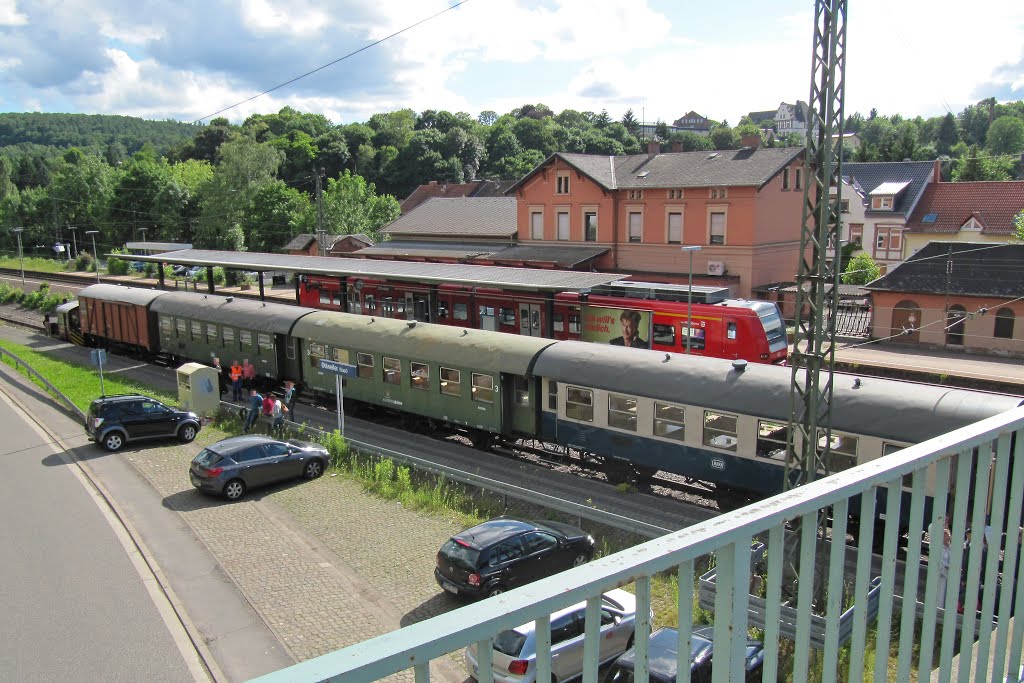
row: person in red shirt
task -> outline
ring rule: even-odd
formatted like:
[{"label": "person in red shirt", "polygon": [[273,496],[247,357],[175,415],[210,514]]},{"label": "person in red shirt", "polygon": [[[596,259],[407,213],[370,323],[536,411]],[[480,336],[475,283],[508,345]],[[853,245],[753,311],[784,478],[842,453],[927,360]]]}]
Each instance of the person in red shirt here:
[{"label": "person in red shirt", "polygon": [[245,397],[248,398],[251,394],[255,386],[256,369],[254,365],[250,364],[249,359],[244,359],[242,367],[243,375],[243,386]]}]

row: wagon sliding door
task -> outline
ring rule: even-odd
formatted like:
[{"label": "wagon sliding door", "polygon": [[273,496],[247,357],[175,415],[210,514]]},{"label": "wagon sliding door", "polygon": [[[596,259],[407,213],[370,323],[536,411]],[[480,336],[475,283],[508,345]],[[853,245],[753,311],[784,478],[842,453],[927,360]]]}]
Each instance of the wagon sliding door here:
[{"label": "wagon sliding door", "polygon": [[501,374],[502,394],[502,412],[504,428],[503,432],[507,434],[519,434],[531,436],[536,433],[537,410],[538,380],[531,380],[519,375]]}]

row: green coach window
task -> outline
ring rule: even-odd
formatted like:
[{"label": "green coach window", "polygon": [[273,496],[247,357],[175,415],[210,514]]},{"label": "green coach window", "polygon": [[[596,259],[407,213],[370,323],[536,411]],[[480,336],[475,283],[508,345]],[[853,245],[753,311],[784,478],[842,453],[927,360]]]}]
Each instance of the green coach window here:
[{"label": "green coach window", "polygon": [[441,393],[452,396],[461,396],[461,374],[459,370],[441,367],[440,370],[440,379],[441,377],[440,389]]},{"label": "green coach window", "polygon": [[269,349],[273,348],[272,340],[271,335],[263,333],[258,333],[257,340],[259,347]]},{"label": "green coach window", "polygon": [[207,323],[207,343],[213,344],[217,342],[219,337],[218,332],[217,325],[213,323]]},{"label": "green coach window", "polygon": [[366,353],[357,353],[357,374],[359,378],[373,379],[374,358],[372,354]]},{"label": "green coach window", "polygon": [[484,374],[472,373],[472,392],[473,400],[481,402],[490,403],[494,403],[494,380],[492,376]]},{"label": "green coach window", "polygon": [[426,363],[410,362],[410,378],[412,389],[429,390],[431,386],[429,367]]},{"label": "green coach window", "polygon": [[395,358],[383,357],[383,381],[389,384],[400,385],[401,381],[401,363],[399,359]]},{"label": "green coach window", "polygon": [[178,318],[176,321],[176,327],[178,336],[183,337],[187,334],[187,327],[185,319]]}]

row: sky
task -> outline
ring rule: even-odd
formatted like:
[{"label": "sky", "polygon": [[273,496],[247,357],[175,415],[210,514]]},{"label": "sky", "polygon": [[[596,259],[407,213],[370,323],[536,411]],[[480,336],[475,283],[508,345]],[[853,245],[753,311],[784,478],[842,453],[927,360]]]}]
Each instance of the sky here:
[{"label": "sky", "polygon": [[[0,0],[0,111],[122,114],[150,119],[208,122],[215,112],[237,124],[253,113],[273,113],[284,107],[324,115],[336,124],[366,121],[372,114],[400,109],[506,113],[527,103],[543,103],[555,110],[606,111],[617,120],[630,108],[638,120],[672,122],[690,111],[735,125],[747,112],[777,109],[780,102],[806,101],[810,93],[814,0],[627,0],[469,0],[450,10],[457,0],[102,0]],[[845,112],[933,116],[954,113],[989,96],[1001,101],[1024,100],[1024,0],[848,0]],[[249,98],[362,49],[356,54],[263,96]]]}]

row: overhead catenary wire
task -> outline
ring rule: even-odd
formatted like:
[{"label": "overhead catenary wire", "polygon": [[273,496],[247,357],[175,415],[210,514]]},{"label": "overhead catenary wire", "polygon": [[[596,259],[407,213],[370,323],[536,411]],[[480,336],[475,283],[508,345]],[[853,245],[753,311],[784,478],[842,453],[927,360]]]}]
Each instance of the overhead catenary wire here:
[{"label": "overhead catenary wire", "polygon": [[461,0],[446,8],[384,37],[355,50],[341,57],[250,97],[195,120],[193,123],[199,124],[206,119],[211,118],[296,82],[313,74],[325,69],[373,47],[414,28],[445,13],[455,9],[470,1],[468,0]]}]

